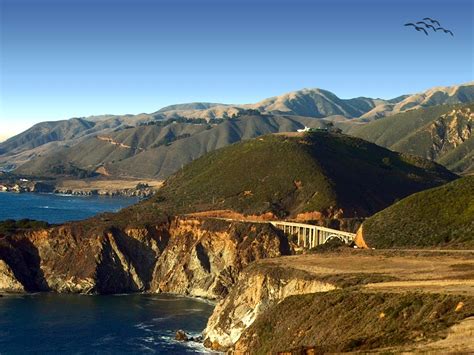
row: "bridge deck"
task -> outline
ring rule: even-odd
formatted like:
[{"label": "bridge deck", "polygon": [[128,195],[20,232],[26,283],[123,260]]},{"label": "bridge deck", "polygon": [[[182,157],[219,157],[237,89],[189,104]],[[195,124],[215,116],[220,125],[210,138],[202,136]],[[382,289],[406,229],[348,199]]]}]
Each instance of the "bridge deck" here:
[{"label": "bridge deck", "polygon": [[287,234],[297,236],[297,245],[307,248],[312,248],[318,245],[326,243],[329,239],[338,238],[348,244],[355,239],[356,234],[329,228],[307,224],[293,222],[279,221],[270,221],[269,223],[282,230]]}]

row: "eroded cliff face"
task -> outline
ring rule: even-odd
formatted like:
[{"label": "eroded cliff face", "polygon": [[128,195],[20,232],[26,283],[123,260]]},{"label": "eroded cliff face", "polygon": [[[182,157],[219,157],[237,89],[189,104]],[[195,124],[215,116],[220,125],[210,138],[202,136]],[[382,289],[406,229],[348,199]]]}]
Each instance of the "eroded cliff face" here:
[{"label": "eroded cliff face", "polygon": [[178,293],[209,298],[219,298],[225,296],[243,268],[254,260],[289,254],[290,250],[286,238],[270,225],[195,219],[177,218],[170,222],[150,227],[121,229],[113,228],[89,231],[76,223],[53,228],[26,232],[7,237],[0,238],[0,291],[14,292],[23,291],[47,291],[85,293],[112,293],[145,291]]},{"label": "eroded cliff face", "polygon": [[257,263],[250,266],[241,273],[237,282],[227,297],[220,302],[214,310],[203,333],[206,346],[215,350],[226,350],[232,347],[239,339],[242,334],[256,319],[260,315],[289,296],[328,291],[336,289],[335,285],[318,280],[308,273],[300,270],[284,268]]},{"label": "eroded cliff face", "polygon": [[286,237],[279,231],[267,224],[253,223],[233,223],[217,220],[177,219],[171,225],[169,231],[171,236],[167,246],[156,264],[151,288],[152,292],[169,292],[209,298],[220,298],[226,296],[229,289],[235,282],[242,269],[255,260],[283,255],[288,255],[290,251]]},{"label": "eroded cliff face", "polygon": [[13,272],[9,266],[2,260],[0,260],[0,289],[3,289],[8,290],[12,292],[21,292],[25,291],[23,286],[16,278]]},{"label": "eroded cliff face", "polygon": [[462,144],[471,137],[474,126],[474,112],[471,112],[470,108],[465,108],[461,109],[456,109],[440,117],[428,127],[433,144],[429,152],[429,157],[434,160]]}]

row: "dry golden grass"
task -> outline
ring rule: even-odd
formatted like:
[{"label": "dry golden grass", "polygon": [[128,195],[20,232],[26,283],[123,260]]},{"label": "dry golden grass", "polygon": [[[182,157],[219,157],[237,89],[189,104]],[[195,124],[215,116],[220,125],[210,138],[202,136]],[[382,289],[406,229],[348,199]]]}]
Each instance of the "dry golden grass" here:
[{"label": "dry golden grass", "polygon": [[100,190],[118,190],[135,188],[139,183],[146,184],[155,189],[159,189],[163,185],[163,181],[161,180],[142,179],[138,180],[110,180],[66,180],[60,181],[57,185],[57,189],[79,190],[83,191]]}]

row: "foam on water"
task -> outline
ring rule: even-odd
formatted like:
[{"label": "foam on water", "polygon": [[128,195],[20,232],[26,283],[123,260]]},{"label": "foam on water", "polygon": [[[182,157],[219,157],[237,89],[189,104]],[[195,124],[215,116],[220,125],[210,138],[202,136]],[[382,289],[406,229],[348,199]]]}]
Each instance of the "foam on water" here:
[{"label": "foam on water", "polygon": [[173,339],[177,330],[182,328],[189,336],[196,337],[202,332],[213,309],[209,304],[185,297],[176,297],[169,295],[160,295],[138,294],[119,297],[113,296],[91,296],[39,294],[31,296],[27,295],[4,296],[0,298],[0,329],[2,333],[0,339],[1,354],[13,354],[31,351],[42,353],[54,350],[58,353],[149,353],[186,354],[209,353],[200,342],[180,342]]}]

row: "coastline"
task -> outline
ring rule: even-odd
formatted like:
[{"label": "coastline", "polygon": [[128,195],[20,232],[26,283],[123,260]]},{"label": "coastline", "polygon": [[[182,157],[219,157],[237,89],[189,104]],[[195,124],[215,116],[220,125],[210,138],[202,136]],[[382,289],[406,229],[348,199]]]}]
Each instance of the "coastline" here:
[{"label": "coastline", "polygon": [[[430,343],[469,317],[473,308],[472,282],[468,280],[473,264],[472,254],[400,250],[396,254],[388,250],[355,250],[345,247],[335,249],[281,254],[288,241],[270,227],[265,229],[262,224],[182,218],[177,218],[169,224],[147,228],[128,228],[95,234],[92,239],[80,231],[64,226],[46,230],[39,230],[5,240],[4,250],[14,251],[17,258],[9,260],[0,272],[6,285],[21,281],[26,289],[39,289],[46,285],[48,292],[34,294],[75,294],[88,293],[95,296],[150,296],[161,295],[181,299],[192,299],[209,305],[213,310],[204,330],[200,328],[203,342],[194,332],[185,332],[183,346],[201,346],[214,351],[240,350],[251,352],[263,346],[271,352],[297,350],[307,345],[336,352],[364,350],[363,343],[353,342],[362,334],[371,341],[384,339],[384,321],[398,327],[400,313],[410,323],[410,330],[396,332],[399,338],[373,343],[373,350],[388,347],[398,350]],[[31,250],[20,247],[30,241],[41,258],[36,274],[31,269],[19,279],[15,276],[25,269],[20,257]],[[324,313],[327,321],[336,325],[324,344],[315,345],[327,330],[325,322],[311,323],[313,331],[305,335],[310,324],[306,322],[313,313]],[[176,344],[181,339],[167,327],[166,341]],[[420,328],[416,316],[424,306],[428,309],[423,319],[426,325]],[[374,324],[370,329],[360,328],[359,316]],[[375,307],[365,312],[365,302],[368,296]],[[429,316],[436,311],[443,320],[439,324]],[[70,245],[70,254],[63,255],[56,252]],[[339,302],[344,311],[327,306]],[[144,259],[149,261],[149,268],[140,269]],[[353,334],[342,331],[349,325],[354,329]],[[266,333],[266,329],[276,329],[276,336]],[[414,304],[417,308],[412,311],[405,304]],[[287,327],[296,336],[287,337]],[[413,340],[411,334],[425,334]],[[342,322],[340,314],[350,317]],[[263,250],[275,252],[260,255]],[[112,269],[115,279],[109,279]],[[134,242],[133,250],[126,247]],[[392,313],[390,309],[401,309]],[[41,275],[41,282],[35,275]]]},{"label": "coastline", "polygon": [[[91,339],[90,350],[94,352],[101,352],[105,347],[114,346],[116,351],[127,348],[142,349],[146,346],[150,352],[170,351],[174,353],[215,353],[204,347],[203,341],[197,341],[214,307],[202,302],[197,298],[171,294],[134,293],[106,295],[64,294],[53,292],[38,292],[40,293],[8,294],[0,298],[0,303],[7,305],[13,310],[30,305],[42,306],[46,309],[57,304],[58,310],[39,315],[41,321],[53,322],[56,327],[59,336],[69,337],[69,345],[72,352],[76,349],[82,349],[88,346],[82,339]],[[75,323],[83,321],[83,326],[79,327],[77,338],[61,333],[61,324],[66,326],[71,322]],[[5,333],[5,347],[21,351],[22,345],[15,346],[18,335]],[[106,312],[107,319],[99,319],[90,322],[97,314],[102,314],[103,310],[98,309],[125,309],[132,306],[131,312],[122,316],[122,312]],[[183,328],[190,340],[182,341],[175,339],[175,332]],[[33,342],[49,337],[49,333],[40,333],[34,337]],[[114,319],[118,325],[110,331],[107,325],[109,319]],[[3,324],[15,325],[15,319],[6,317]],[[70,317],[70,321],[60,319],[64,311]],[[15,331],[22,333],[28,331],[28,327],[20,327]],[[110,338],[116,338],[115,344],[109,344]],[[72,306],[83,311],[70,310]],[[23,321],[31,318],[27,314]],[[143,313],[143,309],[149,310]]]},{"label": "coastline", "polygon": [[152,180],[146,179],[136,180],[114,179],[95,179],[73,180],[58,179],[58,180],[29,179],[23,178],[13,178],[0,180],[0,192],[25,193],[51,193],[60,195],[77,196],[108,196],[133,197],[146,198],[151,196],[162,186],[163,182],[159,180]]}]

